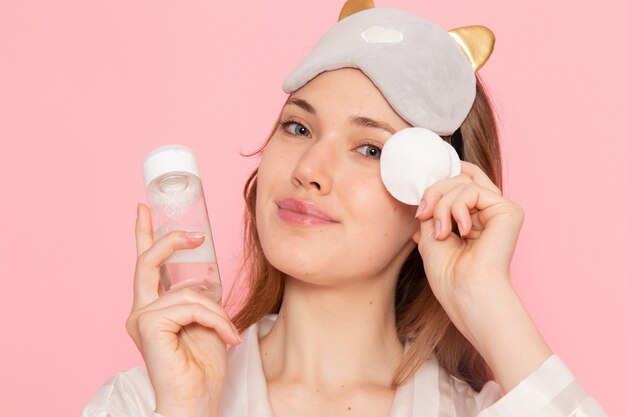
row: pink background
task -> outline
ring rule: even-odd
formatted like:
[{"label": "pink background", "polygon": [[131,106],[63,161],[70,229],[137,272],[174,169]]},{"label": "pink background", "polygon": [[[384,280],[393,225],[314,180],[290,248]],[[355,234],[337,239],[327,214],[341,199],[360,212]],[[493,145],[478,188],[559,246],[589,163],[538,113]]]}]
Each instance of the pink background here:
[{"label": "pink background", "polygon": [[[2,266],[0,368],[0,400],[3,416],[76,416],[100,385],[114,373],[143,363],[123,326],[131,304],[135,251],[133,230],[137,200],[145,201],[140,166],[144,154],[160,144],[183,142],[198,152],[219,259],[227,290],[239,260],[243,183],[256,161],[239,156],[240,151],[251,151],[266,138],[285,98],[280,83],[329,25],[336,20],[342,1],[297,2],[293,0],[243,2],[159,1],[2,0],[0,9],[0,169],[3,190],[0,208],[0,258]],[[525,209],[526,216],[513,265],[513,283],[548,342],[610,415],[621,415],[626,356],[624,350],[626,325],[625,240],[626,197],[623,174],[625,97],[622,27],[624,11],[617,1],[578,2],[529,0],[517,5],[501,1],[424,1],[378,0],[377,5],[411,10],[449,29],[472,24],[488,25],[497,35],[496,51],[481,73],[491,91],[502,125],[506,195]]]}]

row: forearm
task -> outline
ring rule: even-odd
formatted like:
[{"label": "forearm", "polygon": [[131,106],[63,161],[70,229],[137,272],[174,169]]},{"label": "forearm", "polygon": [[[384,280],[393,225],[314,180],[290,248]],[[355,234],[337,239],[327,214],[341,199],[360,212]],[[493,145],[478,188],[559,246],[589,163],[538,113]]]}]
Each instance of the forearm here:
[{"label": "forearm", "polygon": [[532,320],[507,278],[498,280],[492,280],[489,285],[476,286],[469,294],[463,294],[460,298],[458,315],[465,328],[464,334],[476,348],[494,372],[496,379],[505,394],[507,393],[536,369],[553,353]]}]

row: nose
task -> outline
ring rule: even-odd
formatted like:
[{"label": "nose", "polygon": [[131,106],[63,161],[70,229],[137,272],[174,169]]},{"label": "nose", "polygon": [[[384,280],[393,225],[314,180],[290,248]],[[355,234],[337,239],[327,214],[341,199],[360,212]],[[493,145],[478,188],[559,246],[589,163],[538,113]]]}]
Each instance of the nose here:
[{"label": "nose", "polygon": [[310,144],[301,155],[292,173],[292,183],[297,187],[302,187],[309,191],[314,191],[320,194],[327,194],[331,191],[332,187],[333,172],[337,167],[335,154],[336,150],[334,150],[331,144],[320,139]]}]

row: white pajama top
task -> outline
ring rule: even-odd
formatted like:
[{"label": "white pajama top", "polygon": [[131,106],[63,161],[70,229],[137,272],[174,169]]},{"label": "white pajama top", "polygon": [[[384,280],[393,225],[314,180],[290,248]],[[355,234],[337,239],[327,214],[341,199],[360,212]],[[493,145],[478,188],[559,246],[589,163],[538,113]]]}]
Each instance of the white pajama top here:
[{"label": "white pajama top", "polygon": [[[388,417],[607,417],[606,412],[582,387],[568,368],[557,355],[553,355],[503,397],[499,384],[494,381],[487,381],[479,392],[474,391],[467,383],[448,374],[438,363],[434,356],[424,363],[409,382],[397,388],[390,412]],[[230,348],[228,355],[228,371],[220,403],[219,417],[274,417],[270,402],[260,356],[259,339],[269,332],[277,316],[272,314],[265,317],[242,333],[242,342]],[[137,367],[116,374],[101,387],[82,411],[81,417],[177,417],[173,416],[161,416],[155,412],[155,396],[145,368]]]}]

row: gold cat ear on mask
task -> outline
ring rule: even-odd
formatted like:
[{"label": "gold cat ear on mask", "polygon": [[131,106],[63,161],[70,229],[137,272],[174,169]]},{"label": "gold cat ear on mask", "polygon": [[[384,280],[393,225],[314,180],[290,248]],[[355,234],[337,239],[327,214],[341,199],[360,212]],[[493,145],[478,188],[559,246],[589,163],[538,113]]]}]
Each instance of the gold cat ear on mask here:
[{"label": "gold cat ear on mask", "polygon": [[372,0],[347,0],[344,5],[340,13],[338,20],[339,21],[357,12],[375,7]]},{"label": "gold cat ear on mask", "polygon": [[[447,31],[449,33],[460,48],[470,63],[476,73],[486,63],[494,49],[495,40],[495,36],[489,28],[478,25],[462,27]],[[373,0],[347,0],[344,4],[339,16],[338,21],[363,10],[374,8]]]},{"label": "gold cat ear on mask", "polygon": [[476,73],[486,63],[494,49],[495,40],[495,36],[489,28],[478,25],[462,27],[448,31],[467,58]]}]

